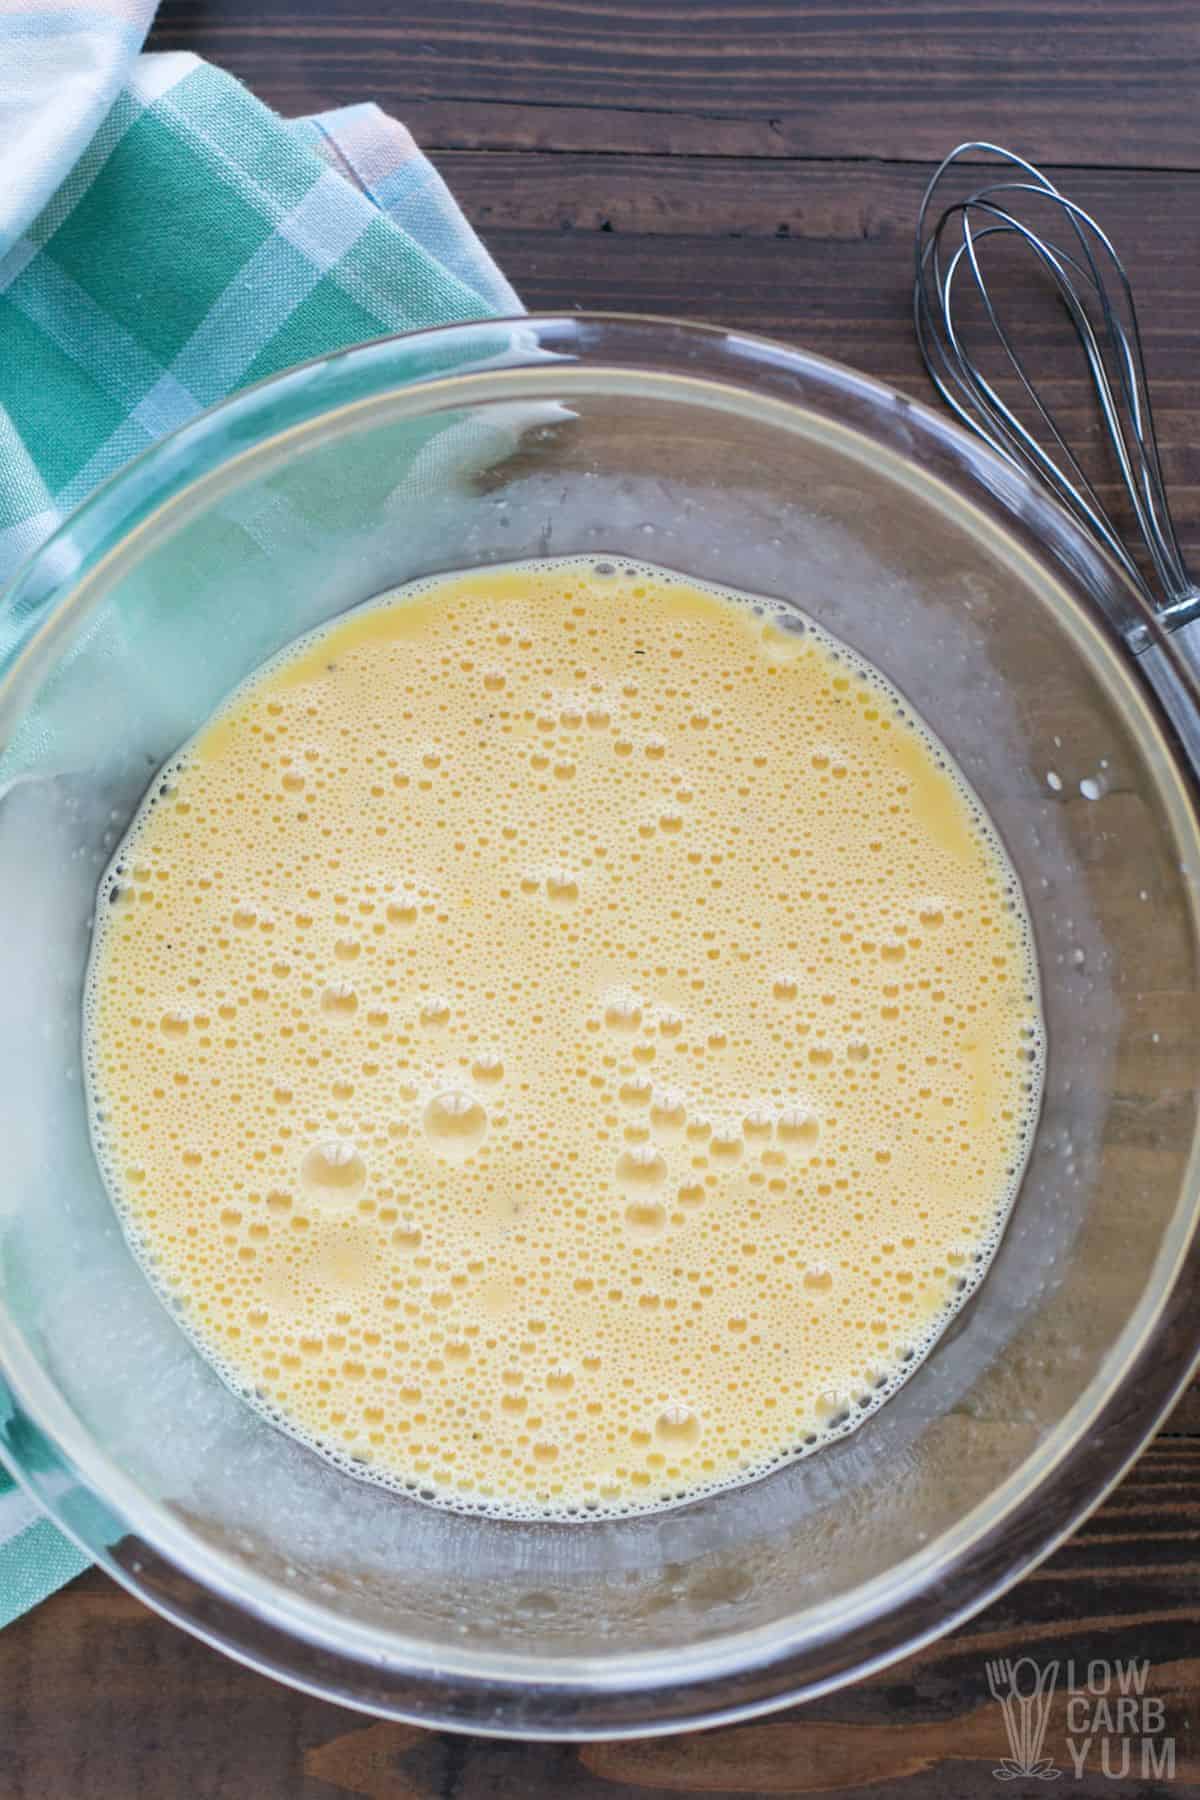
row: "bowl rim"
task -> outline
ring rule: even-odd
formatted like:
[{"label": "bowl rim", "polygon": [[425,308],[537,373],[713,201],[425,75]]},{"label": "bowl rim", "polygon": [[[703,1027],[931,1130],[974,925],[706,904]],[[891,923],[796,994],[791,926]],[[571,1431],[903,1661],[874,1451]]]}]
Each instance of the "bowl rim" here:
[{"label": "bowl rim", "polygon": [[[80,1547],[146,1603],[241,1661],[339,1704],[416,1723],[504,1736],[576,1739],[658,1734],[744,1718],[831,1690],[912,1652],[971,1616],[1049,1554],[1122,1478],[1200,1363],[1200,1247],[1193,1234],[1175,1247],[1147,1314],[1149,1286],[1111,1351],[1125,1343],[1124,1366],[1066,1443],[1058,1443],[1065,1420],[1020,1469],[1044,1463],[984,1528],[965,1529],[991,1502],[981,1502],[929,1546],[854,1590],[854,1625],[844,1633],[831,1618],[798,1631],[783,1620],[680,1651],[641,1651],[603,1665],[562,1657],[554,1670],[502,1654],[439,1656],[435,1668],[421,1642],[357,1624],[260,1579],[251,1593],[240,1565],[194,1535],[160,1502],[149,1501],[96,1444],[67,1448],[82,1433],[30,1354],[0,1317],[0,1402],[7,1384],[13,1417],[0,1424],[0,1453],[19,1481]],[[27,624],[0,671],[0,692],[49,657],[83,578],[175,498],[290,430],[341,416],[340,377],[365,372],[383,378],[370,398],[480,383],[506,371],[532,380],[565,375],[564,356],[589,373],[622,369],[639,378],[665,373],[703,393],[725,385],[762,404],[766,377],[823,391],[936,447],[944,466],[920,467],[921,485],[954,486],[957,508],[975,512],[1024,554],[1051,561],[1058,585],[1091,590],[1091,607],[1075,601],[1116,673],[1138,693],[1149,728],[1161,737],[1192,830],[1200,809],[1196,769],[1116,620],[1137,619],[1196,696],[1191,670],[1119,567],[1053,500],[947,417],[844,365],[756,334],[633,313],[549,313],[450,325],[383,337],[312,359],[221,401],[142,452],[88,497],[26,561],[4,594],[4,608]],[[468,348],[496,332],[536,353],[556,347],[558,362],[512,356],[502,365],[405,376],[394,364],[432,342]],[[91,1539],[62,1494],[64,1477],[106,1510],[120,1554]],[[16,1418],[46,1446],[55,1483],[22,1465],[12,1426]],[[721,364],[722,376],[680,370],[671,359],[680,343]],[[644,353],[651,338],[659,361],[622,363],[619,344],[596,352],[588,337],[623,339]],[[798,413],[819,411],[818,401],[776,394]],[[1197,1148],[1194,1141],[1184,1191],[1197,1195]],[[299,413],[285,428],[274,415],[294,401]],[[379,1686],[363,1696],[365,1670]],[[1097,1376],[1066,1417],[1079,1411]]]}]

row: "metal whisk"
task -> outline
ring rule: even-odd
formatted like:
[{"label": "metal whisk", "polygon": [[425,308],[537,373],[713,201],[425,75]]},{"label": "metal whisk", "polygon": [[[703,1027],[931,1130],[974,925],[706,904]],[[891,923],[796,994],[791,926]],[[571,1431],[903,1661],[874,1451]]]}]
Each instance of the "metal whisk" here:
[{"label": "metal whisk", "polygon": [[[925,192],[917,221],[914,320],[919,344],[931,379],[954,412],[1008,462],[1035,475],[1116,558],[1169,633],[1200,616],[1200,589],[1185,568],[1165,491],[1133,292],[1119,255],[1100,225],[1033,165],[999,146],[975,142],[961,145],[943,160]],[[1155,582],[1151,581],[1111,520],[1001,317],[984,265],[994,257],[998,238],[1025,248],[1061,298],[1083,351],[1105,428]],[[965,197],[941,206],[949,170],[982,154],[1000,159],[1004,170]],[[1026,424],[985,371],[984,336],[1019,383],[1011,393],[1031,423]],[[1019,210],[1054,216],[1063,242],[1054,243],[1019,215]],[[982,309],[970,327],[966,311],[971,286]],[[1144,629],[1131,635],[1131,648],[1142,650],[1149,641]]]}]

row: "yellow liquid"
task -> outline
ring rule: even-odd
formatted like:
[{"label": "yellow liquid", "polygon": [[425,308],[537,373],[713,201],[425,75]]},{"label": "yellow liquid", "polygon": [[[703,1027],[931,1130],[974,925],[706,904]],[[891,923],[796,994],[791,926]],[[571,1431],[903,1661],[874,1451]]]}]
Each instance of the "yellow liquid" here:
[{"label": "yellow liquid", "polygon": [[455,1507],[542,1518],[642,1510],[750,1479],[852,1427],[908,1375],[986,1268],[1019,1178],[1040,1094],[1042,1042],[1031,934],[1015,877],[978,805],[940,747],[881,676],[796,616],[651,568],[561,559],[438,578],[373,603],[303,641],[251,679],[159,778],[103,884],[85,1014],[94,1140],[132,1244],[225,1378],[291,1431],[357,1471]]}]

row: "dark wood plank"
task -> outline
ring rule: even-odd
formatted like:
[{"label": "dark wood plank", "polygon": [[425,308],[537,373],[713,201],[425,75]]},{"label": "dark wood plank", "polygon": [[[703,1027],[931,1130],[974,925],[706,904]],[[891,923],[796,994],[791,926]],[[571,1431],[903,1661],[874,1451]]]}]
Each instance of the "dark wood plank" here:
[{"label": "dark wood plank", "polygon": [[[678,314],[777,336],[841,360],[928,400],[932,393],[919,360],[911,324],[912,232],[929,165],[768,164],[739,159],[702,163],[690,159],[444,152],[436,161],[531,309],[592,308]],[[1200,443],[1196,431],[1196,375],[1192,275],[1200,265],[1200,173],[1054,169],[1064,190],[1099,217],[1124,256],[1138,294],[1164,458],[1181,533],[1194,556],[1200,555]],[[1069,325],[1027,265],[997,284],[1055,408],[1104,470],[1095,406]]]},{"label": "dark wood plank", "polygon": [[399,7],[390,0],[256,0],[164,0],[152,47],[197,50],[237,72],[265,100],[288,113],[373,97],[405,119],[422,142],[435,146],[685,153],[698,156],[936,158],[962,138],[1006,141],[1034,159],[1107,165],[1196,168],[1200,154],[1193,103],[1200,74],[1200,14],[1190,0],[1149,0],[1137,7],[1066,0],[963,4],[958,0],[830,0],[594,0],[441,0]]},{"label": "dark wood plank", "polygon": [[1163,1427],[1163,1435],[1190,1435],[1200,1437],[1200,1376],[1191,1383]]},{"label": "dark wood plank", "polygon": [[[1074,1539],[977,1619],[913,1657],[846,1690],[764,1721],[660,1741],[563,1747],[446,1737],[366,1719],[286,1689],[238,1667],[155,1617],[97,1573],[90,1574],[0,1635],[0,1690],[4,1732],[0,1796],[13,1800],[332,1800],[340,1794],[387,1800],[648,1800],[653,1796],[835,1795],[851,1800],[983,1800],[999,1791],[991,1772],[1007,1748],[999,1709],[989,1697],[985,1664],[992,1657],[1074,1658],[1078,1671],[1091,1659],[1151,1659],[1146,1692],[1165,1702],[1164,1733],[1176,1737],[1175,1784],[1111,1783],[1100,1770],[1098,1745],[1082,1780],[1063,1785],[1084,1800],[1115,1792],[1147,1799],[1200,1792],[1200,1649],[1195,1628],[1200,1572],[1200,1442],[1161,1441]],[[1046,1750],[1067,1768],[1065,1698],[1060,1691],[1047,1736]]]}]

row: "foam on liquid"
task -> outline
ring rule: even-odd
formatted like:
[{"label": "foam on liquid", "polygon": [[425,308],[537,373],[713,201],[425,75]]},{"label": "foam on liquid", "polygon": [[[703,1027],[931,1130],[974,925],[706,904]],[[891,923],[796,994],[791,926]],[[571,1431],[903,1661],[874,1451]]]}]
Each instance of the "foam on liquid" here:
[{"label": "foam on liquid", "polygon": [[152,1278],[227,1381],[276,1421],[351,1469],[458,1509],[562,1518],[641,1511],[750,1479],[854,1426],[909,1374],[985,1271],[1021,1174],[1040,1096],[1043,1050],[1032,936],[1015,876],[978,804],[941,747],[881,675],[797,615],[644,565],[552,560],[435,578],[377,601],[302,641],[248,681],[157,780],[102,885],[84,1019],[94,1141],[124,1228]]}]

